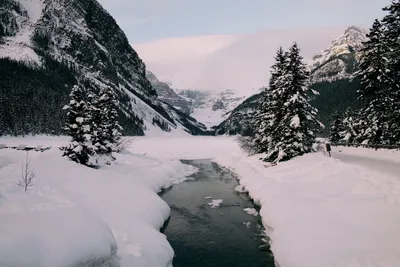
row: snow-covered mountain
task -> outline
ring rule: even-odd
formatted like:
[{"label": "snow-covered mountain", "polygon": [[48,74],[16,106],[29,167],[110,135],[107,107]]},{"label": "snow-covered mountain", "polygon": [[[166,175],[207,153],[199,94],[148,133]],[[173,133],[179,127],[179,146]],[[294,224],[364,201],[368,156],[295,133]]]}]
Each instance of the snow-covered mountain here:
[{"label": "snow-covered mountain", "polygon": [[204,124],[209,128],[216,126],[222,122],[227,117],[229,112],[238,106],[246,97],[238,96],[233,90],[226,90],[222,92],[212,92],[192,90],[179,90],[178,94],[184,98],[189,102],[192,111],[191,116]]},{"label": "snow-covered mountain", "polygon": [[252,135],[252,127],[250,124],[252,118],[255,113],[256,108],[257,109],[262,97],[264,96],[262,92],[252,96],[248,98],[235,108],[226,114],[226,118],[217,126],[215,128],[215,135],[222,135],[226,134],[233,135],[239,134],[244,135]]},{"label": "snow-covered mountain", "polygon": [[236,95],[235,91],[229,90],[220,92],[216,92],[192,90],[173,90],[168,83],[160,81],[151,71],[147,71],[146,75],[148,79],[157,92],[160,100],[168,104],[178,110],[186,114],[191,116],[206,126],[210,129],[212,126],[216,126],[220,123],[227,117],[227,113],[238,106],[245,98]]},{"label": "snow-covered mountain", "polygon": [[367,31],[359,27],[351,26],[346,30],[344,34],[332,42],[331,46],[320,52],[314,56],[309,64],[309,67],[312,73],[312,82],[327,81],[331,81],[348,78],[355,72],[360,56],[360,51],[363,46],[362,43],[368,39],[366,38]]},{"label": "snow-covered mountain", "polygon": [[[11,119],[27,122],[31,112],[39,114],[30,119],[29,123],[35,125],[41,120],[45,120],[53,122],[62,122],[62,113],[55,111],[65,105],[71,84],[78,82],[96,91],[99,87],[107,87],[116,92],[118,97],[121,122],[127,134],[142,134],[147,130],[155,128],[161,128],[165,131],[180,129],[191,132],[180,124],[181,116],[171,107],[166,107],[157,96],[156,91],[146,77],[146,66],[130,45],[126,36],[114,19],[96,0],[2,0],[0,12],[0,59],[3,66],[7,64],[14,66],[13,61],[17,61],[40,73],[41,84],[51,83],[50,71],[52,76],[60,76],[59,82],[57,78],[47,90],[39,90],[42,95],[37,97],[43,99],[43,104],[34,110],[34,105],[26,110],[25,105],[15,102],[17,112],[21,110],[21,117]],[[22,91],[26,94],[36,94],[33,90],[28,92],[23,87],[25,77],[21,74],[24,67],[20,63],[21,72],[13,87],[8,91],[5,97],[12,98],[18,91]],[[46,99],[50,99],[53,92],[58,94],[51,104],[55,109],[51,112],[46,111]],[[38,132],[55,133],[61,125],[52,125],[51,129],[44,127]],[[4,126],[9,133],[15,133],[15,125],[8,125],[3,121]],[[41,108],[47,117],[41,117]],[[12,104],[5,102],[6,108]],[[23,128],[22,133],[30,130]],[[34,79],[39,79],[37,74]]]},{"label": "snow-covered mountain", "polygon": [[184,98],[176,93],[167,83],[163,82],[160,81],[151,71],[147,71],[146,74],[147,79],[149,80],[153,87],[156,91],[158,95],[159,99],[168,104],[188,115],[192,113],[191,103],[189,102]]}]

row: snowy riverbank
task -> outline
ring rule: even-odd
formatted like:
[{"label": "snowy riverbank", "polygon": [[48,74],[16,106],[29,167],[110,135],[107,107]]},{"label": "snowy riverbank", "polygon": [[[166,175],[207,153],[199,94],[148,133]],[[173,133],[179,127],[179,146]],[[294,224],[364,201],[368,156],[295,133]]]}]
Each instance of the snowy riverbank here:
[{"label": "snowy riverbank", "polygon": [[[37,152],[30,152],[31,165],[36,175],[33,189],[26,193],[17,184],[21,177],[21,166],[27,152],[3,149],[0,154],[0,266],[54,267],[85,266],[95,262],[99,266],[167,266],[172,262],[173,252],[165,236],[158,231],[171,212],[168,206],[156,193],[162,188],[167,187],[193,173],[195,169],[176,160],[162,160],[129,153],[117,155],[117,164],[94,170],[71,162],[61,157],[61,152],[55,149],[43,153]],[[32,145],[50,145],[57,146],[65,142],[66,138],[35,137],[26,139],[0,139],[0,143],[12,143]]]},{"label": "snowy riverbank", "polygon": [[[12,247],[0,238],[0,259],[13,254],[9,252],[4,253],[4,248],[22,253],[14,256],[21,261],[27,253],[19,248],[22,242],[30,249],[27,239],[44,238],[39,233],[42,227],[49,237],[41,242],[46,246],[59,245],[63,248],[78,244],[87,255],[109,258],[114,254],[116,242],[122,266],[163,266],[170,260],[173,253],[166,239],[158,230],[169,213],[169,207],[154,193],[190,173],[194,170],[180,163],[177,159],[212,159],[236,172],[241,178],[241,183],[254,199],[262,205],[260,214],[272,240],[271,245],[276,259],[282,267],[400,267],[400,228],[400,183],[398,178],[360,166],[345,163],[318,153],[297,158],[289,162],[266,168],[257,156],[248,158],[231,137],[135,137],[130,150],[133,154],[123,154],[118,157],[118,165],[96,170],[88,169],[62,159],[57,151],[38,153],[31,153],[33,166],[37,174],[36,190],[26,195],[16,184],[20,174],[20,164],[25,154],[17,151],[9,152],[0,151],[0,205],[0,229],[9,228],[20,239],[9,237],[17,241]],[[27,220],[24,224],[38,227],[31,231],[20,227],[15,222]],[[62,254],[54,253],[56,259],[46,259],[57,263],[70,257]],[[47,247],[35,246],[34,256],[46,251]],[[53,236],[53,232],[47,230],[53,227],[64,230]],[[70,222],[63,219],[70,217],[78,218]],[[65,243],[59,241],[68,235]],[[45,213],[52,217],[40,217]]]},{"label": "snowy riverbank", "polygon": [[249,158],[241,152],[233,138],[222,137],[218,138],[198,137],[199,138],[161,139],[140,139],[132,145],[137,152],[145,152],[151,156],[160,155],[166,158],[211,158],[234,171],[241,177],[241,183],[255,200],[261,204],[261,215],[272,241],[272,250],[276,259],[282,267],[365,267],[400,267],[400,248],[397,243],[400,237],[400,183],[396,178],[358,166],[344,163],[338,160],[326,157],[321,153],[312,154],[297,158],[287,163],[282,163],[275,167],[266,168],[256,155]]},{"label": "snowy riverbank", "polygon": [[391,149],[392,150],[386,149],[379,149],[377,150],[369,148],[359,147],[351,147],[340,146],[336,147],[332,147],[332,151],[334,152],[341,153],[354,156],[363,157],[373,159],[385,160],[400,163],[400,152],[399,150]]}]

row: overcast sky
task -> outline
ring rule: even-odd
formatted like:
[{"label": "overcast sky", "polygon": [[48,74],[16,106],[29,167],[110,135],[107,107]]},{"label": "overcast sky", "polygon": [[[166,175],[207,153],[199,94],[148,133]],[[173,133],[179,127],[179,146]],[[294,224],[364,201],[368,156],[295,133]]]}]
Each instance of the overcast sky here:
[{"label": "overcast sky", "polygon": [[219,34],[242,34],[253,33],[263,29],[295,28],[356,25],[368,28],[375,18],[382,16],[381,8],[389,4],[391,0],[98,0],[102,5],[113,15],[122,29],[126,32],[131,43],[143,43],[165,38]]}]

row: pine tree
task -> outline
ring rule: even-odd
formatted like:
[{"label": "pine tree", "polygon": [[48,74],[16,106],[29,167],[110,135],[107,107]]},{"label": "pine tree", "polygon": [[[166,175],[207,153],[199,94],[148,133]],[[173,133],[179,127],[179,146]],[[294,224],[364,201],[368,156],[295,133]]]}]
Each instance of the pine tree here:
[{"label": "pine tree", "polygon": [[341,118],[339,114],[337,112],[333,115],[333,119],[332,124],[330,130],[330,141],[333,143],[337,143],[342,139],[341,132],[345,131],[344,130],[344,126]]},{"label": "pine tree", "polygon": [[265,161],[272,162],[286,161],[294,157],[302,155],[306,153],[312,152],[312,147],[315,141],[315,130],[322,126],[320,122],[316,119],[317,110],[309,104],[309,89],[308,84],[309,78],[309,74],[300,54],[300,50],[296,43],[290,49],[288,56],[288,62],[279,81],[274,91],[272,92],[275,104],[274,113],[277,118],[277,125],[272,136],[269,150]]},{"label": "pine tree", "polygon": [[96,165],[91,161],[91,157],[94,156],[95,152],[92,145],[91,125],[92,121],[88,109],[88,105],[85,100],[85,93],[80,86],[76,85],[73,88],[70,94],[70,103],[63,108],[67,111],[67,121],[65,129],[71,138],[71,141],[69,145],[63,148],[64,152],[63,156],[66,156],[76,162],[88,166],[93,167]]},{"label": "pine tree", "polygon": [[389,114],[388,123],[390,130],[390,134],[387,139],[390,144],[400,144],[400,82],[399,84],[400,76],[400,0],[393,0],[391,5],[383,9],[385,11],[389,13],[383,18],[382,23],[385,29],[384,34],[384,39],[388,47],[387,60],[388,58],[387,71],[391,79],[389,89],[385,92],[390,104],[386,107],[391,110],[391,114]]},{"label": "pine tree", "polygon": [[365,106],[361,114],[359,124],[361,131],[360,136],[363,136],[359,141],[371,144],[393,144],[400,143],[400,87],[399,83],[400,75],[400,1],[392,1],[392,4],[383,10],[389,13],[383,18],[382,23],[378,20],[375,21],[368,35],[369,40],[365,42],[360,65],[360,70],[358,74],[361,80],[361,86],[359,92],[360,97],[363,101]]},{"label": "pine tree", "polygon": [[340,134],[342,138],[342,140],[349,144],[361,143],[365,140],[364,135],[365,137],[365,131],[367,124],[359,117],[362,117],[362,112],[357,113],[350,108],[349,107],[344,114],[343,125],[343,130]]},{"label": "pine tree", "polygon": [[252,122],[255,133],[252,141],[252,145],[255,152],[260,153],[268,152],[269,148],[269,145],[274,143],[273,139],[276,135],[275,131],[279,120],[279,96],[276,92],[281,87],[282,79],[285,73],[286,66],[288,63],[287,53],[279,46],[275,59],[275,63],[272,67],[270,80],[269,82],[269,86],[265,89],[263,98]]},{"label": "pine tree", "polygon": [[112,159],[114,159],[111,152],[116,151],[116,147],[121,137],[121,133],[122,128],[118,122],[118,113],[116,109],[116,105],[115,94],[108,88],[101,88],[98,96],[93,94],[92,99],[92,103],[91,111],[93,115],[93,119],[94,135],[93,142],[99,155],[104,155],[108,156]]},{"label": "pine tree", "polygon": [[359,97],[364,103],[365,107],[362,111],[360,119],[368,125],[364,133],[360,138],[364,140],[360,142],[366,141],[371,144],[376,144],[387,143],[390,135],[389,128],[389,120],[391,112],[392,102],[388,94],[392,83],[392,79],[388,70],[388,53],[389,49],[385,41],[382,24],[376,19],[367,37],[370,39],[365,42],[362,51],[362,57],[360,63],[360,69],[358,73],[361,83],[359,92]]}]

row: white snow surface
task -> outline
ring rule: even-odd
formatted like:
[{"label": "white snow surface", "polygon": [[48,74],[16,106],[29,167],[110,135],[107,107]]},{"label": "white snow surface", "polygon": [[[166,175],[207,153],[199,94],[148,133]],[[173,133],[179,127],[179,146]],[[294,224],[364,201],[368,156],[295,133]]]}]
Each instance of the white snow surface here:
[{"label": "white snow surface", "polygon": [[226,117],[226,111],[221,109],[213,111],[212,107],[206,107],[202,108],[196,108],[194,109],[192,114],[189,114],[198,121],[202,123],[210,129],[213,126],[215,126],[221,123]]},{"label": "white snow surface", "polygon": [[339,160],[327,157],[322,153],[311,154],[291,160],[274,167],[268,167],[258,160],[259,156],[249,157],[242,153],[233,138],[221,137],[192,137],[188,138],[142,138],[133,144],[133,150],[152,156],[160,155],[164,158],[177,158],[198,159],[211,158],[220,164],[231,169],[239,175],[241,184],[248,190],[252,198],[262,206],[260,213],[267,232],[271,239],[272,250],[279,265],[283,267],[394,267],[400,266],[400,247],[398,243],[400,235],[400,181],[395,177],[363,167],[344,163]]},{"label": "white snow surface", "polygon": [[165,236],[158,231],[170,214],[170,208],[156,193],[161,189],[183,180],[187,176],[195,172],[195,168],[182,164],[176,160],[158,159],[128,152],[118,154],[116,163],[96,170],[82,166],[61,157],[61,152],[56,147],[65,144],[68,138],[32,137],[24,139],[8,138],[0,138],[0,144],[52,145],[54,149],[44,152],[30,152],[31,165],[36,175],[33,188],[26,193],[17,183],[21,178],[21,166],[27,152],[7,149],[0,149],[0,266],[39,267],[90,266],[144,266],[161,267],[170,266],[174,254]]},{"label": "white snow surface", "polygon": [[[60,230],[60,217],[67,218],[73,214],[76,221],[87,220],[80,228],[67,225],[61,235],[82,235],[77,245],[70,236],[62,246],[80,246],[82,254],[70,253],[88,260],[87,253],[112,260],[113,244],[117,243],[122,266],[167,266],[173,254],[166,238],[157,231],[169,213],[169,207],[155,194],[160,188],[170,185],[179,177],[183,177],[195,171],[179,163],[176,159],[211,159],[235,172],[240,178],[240,184],[244,186],[256,203],[261,205],[260,213],[267,233],[271,239],[272,250],[279,265],[283,267],[400,267],[400,227],[400,181],[397,177],[365,167],[346,163],[320,153],[310,154],[270,167],[258,160],[259,156],[249,157],[242,152],[232,137],[135,137],[131,149],[136,155],[128,153],[118,156],[117,165],[95,170],[85,168],[61,158],[57,150],[41,153],[32,153],[32,162],[37,174],[35,189],[28,193],[23,193],[16,183],[20,175],[20,164],[25,153],[17,151],[0,150],[0,212],[17,221],[19,215],[27,220],[25,225],[38,225],[29,215],[41,221],[40,212],[44,212],[58,218],[54,220],[46,220],[44,229],[48,229],[53,222]],[[0,232],[9,227],[21,238],[27,237],[26,231],[33,235],[43,244],[46,237],[28,230],[18,231],[18,224],[0,220]],[[44,138],[34,142],[56,146],[56,141]],[[46,250],[46,246],[37,246],[30,253],[37,255]],[[0,238],[0,252],[10,244]],[[58,262],[65,260],[67,255],[56,254]],[[11,138],[4,138],[0,143],[17,142]],[[372,154],[371,150],[357,150],[361,154]],[[92,237],[89,227],[90,224],[98,236]],[[20,144],[33,145],[27,140],[20,140]],[[57,234],[54,240],[47,240],[57,244]],[[108,227],[115,238],[114,242]],[[382,150],[380,154],[390,153]]]},{"label": "white snow surface", "polygon": [[378,172],[391,175],[395,177],[400,181],[400,151],[394,150],[381,149],[377,150],[364,148],[344,147],[332,147],[332,156],[344,162],[352,164],[359,165]]},{"label": "white snow surface", "polygon": [[379,149],[377,150],[368,148],[360,147],[350,147],[341,146],[337,147],[332,147],[332,151],[335,152],[342,153],[347,155],[358,156],[373,159],[385,160],[400,163],[400,152],[399,150],[391,149]]}]

